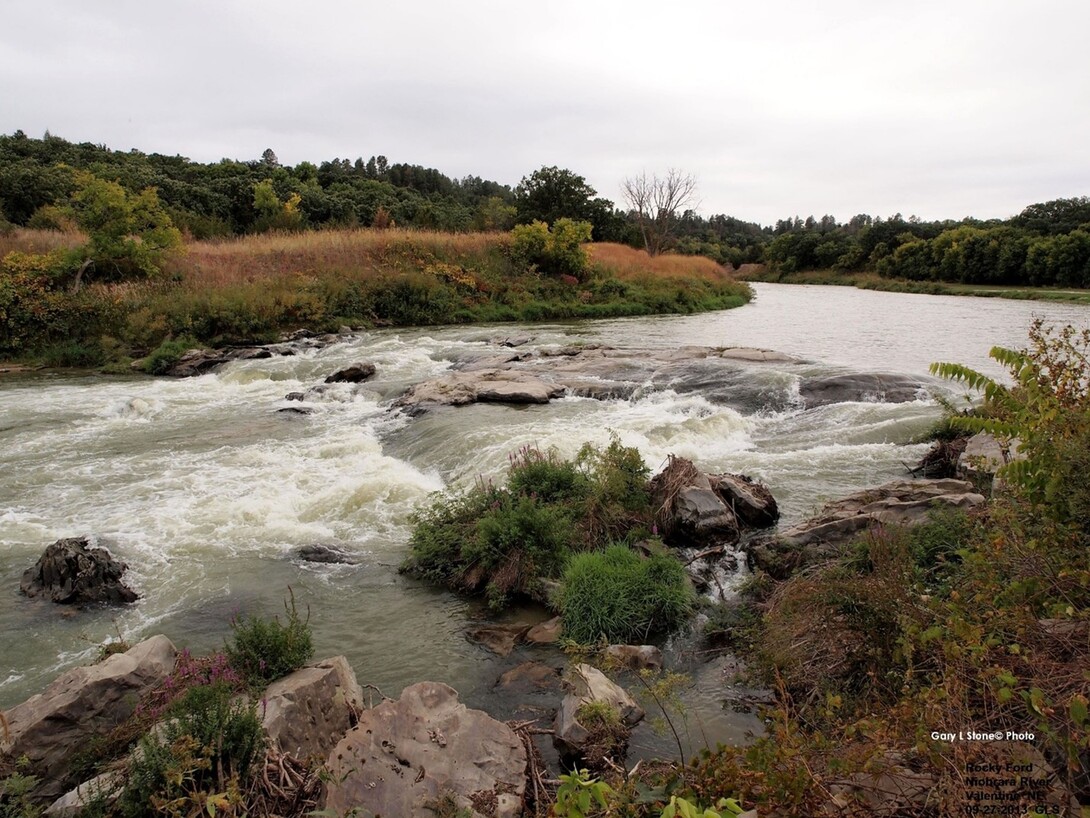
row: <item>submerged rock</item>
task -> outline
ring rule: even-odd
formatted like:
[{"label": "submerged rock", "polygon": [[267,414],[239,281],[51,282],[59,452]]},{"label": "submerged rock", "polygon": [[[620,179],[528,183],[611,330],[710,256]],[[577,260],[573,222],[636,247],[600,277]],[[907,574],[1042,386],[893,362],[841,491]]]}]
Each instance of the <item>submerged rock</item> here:
[{"label": "submerged rock", "polygon": [[359,723],[335,746],[328,759],[329,778],[322,807],[340,816],[356,809],[367,815],[398,816],[429,815],[436,811],[441,800],[451,800],[456,810],[465,810],[475,818],[514,818],[522,814],[522,801],[526,783],[527,756],[522,741],[509,726],[460,703],[456,691],[441,683],[423,682],[406,688],[398,700],[385,702],[361,714]]},{"label": "submerged rock", "polygon": [[514,648],[515,644],[527,634],[531,626],[526,624],[513,624],[511,625],[486,625],[470,629],[466,634],[469,639],[482,645],[500,656],[508,656]]},{"label": "submerged rock", "polygon": [[985,499],[970,482],[951,479],[933,480],[897,480],[872,489],[868,489],[828,503],[818,515],[795,525],[774,536],[752,541],[747,547],[751,564],[775,577],[784,577],[799,568],[835,557],[865,530],[881,525],[914,526],[927,521],[932,510],[938,507],[967,509],[983,504]]},{"label": "submerged rock", "polygon": [[104,735],[132,715],[142,695],[165,680],[174,669],[176,657],[174,645],[164,636],[155,636],[136,645],[124,653],[115,654],[96,665],[75,668],[63,674],[41,693],[2,713],[8,729],[0,734],[0,754],[16,760],[26,755],[40,780],[31,795],[35,801],[49,803],[63,794],[79,780],[72,780],[71,767],[76,756],[85,751],[93,737]]},{"label": "submerged rock", "polygon": [[543,663],[534,661],[527,661],[503,673],[498,680],[495,687],[508,692],[519,693],[539,693],[544,691],[559,690],[561,685],[561,676],[559,670]]},{"label": "submerged rock", "polygon": [[54,603],[81,605],[99,604],[118,605],[132,603],[140,597],[120,580],[128,565],[113,559],[106,549],[89,547],[88,538],[68,538],[59,540],[49,546],[34,566],[25,572],[20,583],[20,592],[31,598],[44,596]]},{"label": "submerged rock", "polygon": [[314,544],[301,547],[295,551],[295,557],[301,561],[322,564],[354,564],[357,560],[353,555],[336,546],[320,544]]},{"label": "submerged rock", "polygon": [[558,641],[562,632],[562,626],[560,617],[558,616],[532,626],[525,636],[525,641],[529,643],[538,644],[550,644]]},{"label": "submerged rock", "polygon": [[865,373],[840,375],[823,378],[806,379],[800,384],[799,395],[807,408],[847,402],[875,402],[898,403],[916,400],[926,388],[926,384],[918,379],[896,374]]}]

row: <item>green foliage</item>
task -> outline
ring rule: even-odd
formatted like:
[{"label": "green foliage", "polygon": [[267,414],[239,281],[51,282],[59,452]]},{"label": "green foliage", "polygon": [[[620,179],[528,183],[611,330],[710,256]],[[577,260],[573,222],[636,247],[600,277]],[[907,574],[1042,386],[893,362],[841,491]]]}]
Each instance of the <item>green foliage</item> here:
[{"label": "green foliage", "polygon": [[591,239],[591,225],[587,222],[577,222],[567,218],[561,218],[554,222],[551,228],[544,222],[537,221],[524,225],[517,225],[512,231],[514,257],[523,264],[536,266],[546,272],[583,278],[587,272],[588,256],[583,245]]},{"label": "green foliage", "polygon": [[567,774],[560,774],[560,783],[551,814],[559,818],[588,818],[593,815],[603,815],[609,806],[608,798],[613,792],[612,788],[604,782],[591,777],[587,769],[579,769]]},{"label": "green foliage", "polygon": [[148,814],[149,807],[155,814],[183,817],[193,815],[242,814],[241,788],[246,784],[263,745],[263,733],[255,702],[246,704],[237,699],[231,685],[221,682],[191,688],[169,710],[163,726],[145,736],[133,758],[118,805],[123,818],[139,818]]},{"label": "green foliage", "polygon": [[143,363],[144,371],[152,375],[161,375],[166,373],[174,366],[184,353],[200,346],[194,339],[187,337],[165,340],[147,356]]},{"label": "green foliage", "polygon": [[0,778],[0,818],[38,818],[41,814],[42,810],[31,797],[33,792],[40,782],[37,776],[29,773],[30,761],[25,756],[14,764],[15,769],[11,770],[6,777]]},{"label": "green foliage", "polygon": [[646,639],[649,634],[670,632],[684,622],[691,612],[694,601],[683,567],[671,554],[659,553],[643,558],[625,546],[615,544],[601,553],[593,552],[577,554],[568,563],[559,600],[565,635],[577,642],[590,643],[602,638],[612,642],[624,643]]},{"label": "green foliage", "polygon": [[1020,457],[1001,467],[997,474],[1018,487],[1033,504],[1045,508],[1060,521],[1090,519],[1090,492],[1084,479],[1090,457],[1090,331],[1069,326],[1058,329],[1045,326],[1038,318],[1030,328],[1030,347],[1019,351],[994,347],[989,356],[1009,369],[1015,385],[1009,387],[967,367],[951,363],[933,363],[931,371],[983,393],[985,401],[983,413],[952,418],[951,423],[972,432],[986,431],[1007,442],[1018,439]]},{"label": "green foliage", "polygon": [[586,445],[574,461],[562,460],[557,454],[526,447],[510,456],[507,484],[503,489],[481,480],[470,490],[442,495],[413,516],[412,554],[403,567],[403,571],[462,591],[486,591],[493,607],[502,607],[513,593],[545,599],[540,580],[560,578],[572,552],[579,547],[600,547],[607,532],[619,540],[648,528],[650,519],[646,468],[637,450],[622,446],[616,438],[603,450]]},{"label": "green foliage", "polygon": [[157,276],[166,255],[179,249],[182,243],[181,236],[160,204],[156,190],[148,187],[136,194],[127,192],[120,184],[100,178],[88,172],[75,172],[76,189],[72,196],[71,212],[78,226],[88,237],[88,244],[77,256],[93,262],[98,280],[119,280]]},{"label": "green foliage", "polygon": [[309,625],[309,614],[306,620],[298,613],[293,593],[285,603],[286,622],[281,623],[279,617],[267,618],[255,616],[233,619],[232,624],[233,636],[225,648],[229,663],[253,686],[261,686],[285,676],[306,664],[313,656],[312,634]]}]

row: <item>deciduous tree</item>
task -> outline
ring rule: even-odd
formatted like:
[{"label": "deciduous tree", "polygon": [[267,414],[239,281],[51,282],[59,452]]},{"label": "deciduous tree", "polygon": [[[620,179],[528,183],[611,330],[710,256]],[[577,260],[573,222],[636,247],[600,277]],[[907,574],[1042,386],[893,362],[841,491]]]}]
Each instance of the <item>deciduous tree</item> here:
[{"label": "deciduous tree", "polygon": [[671,168],[664,176],[642,174],[624,179],[622,186],[624,197],[637,221],[643,237],[645,248],[650,255],[657,255],[667,248],[675,234],[679,213],[696,208],[696,180],[694,176]]}]

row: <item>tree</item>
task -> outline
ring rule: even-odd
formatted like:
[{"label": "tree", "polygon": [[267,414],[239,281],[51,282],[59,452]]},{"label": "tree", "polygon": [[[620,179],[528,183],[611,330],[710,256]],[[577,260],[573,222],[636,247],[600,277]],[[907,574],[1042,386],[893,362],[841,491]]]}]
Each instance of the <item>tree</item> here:
[{"label": "tree", "polygon": [[80,171],[75,174],[76,190],[72,197],[71,212],[78,226],[88,237],[88,243],[77,250],[77,261],[81,261],[73,286],[78,291],[85,272],[93,266],[101,279],[119,280],[132,277],[151,277],[158,274],[164,256],[182,245],[181,235],[161,206],[155,188],[147,188],[138,194],[130,194],[118,183],[102,179],[88,172]]},{"label": "tree", "polygon": [[689,208],[696,209],[696,177],[671,168],[663,178],[654,173],[649,178],[646,173],[624,179],[622,185],[623,195],[637,221],[643,237],[645,248],[650,255],[654,256],[667,249],[676,230],[678,213]]},{"label": "tree", "polygon": [[267,148],[263,151],[261,160],[262,164],[269,168],[280,168],[280,163],[276,154],[271,148]]},{"label": "tree", "polygon": [[542,168],[523,178],[515,190],[516,221],[520,224],[528,224],[538,220],[550,225],[562,218],[577,220],[592,221],[596,208],[594,200],[598,192],[586,182],[585,178],[567,169],[550,166]]}]

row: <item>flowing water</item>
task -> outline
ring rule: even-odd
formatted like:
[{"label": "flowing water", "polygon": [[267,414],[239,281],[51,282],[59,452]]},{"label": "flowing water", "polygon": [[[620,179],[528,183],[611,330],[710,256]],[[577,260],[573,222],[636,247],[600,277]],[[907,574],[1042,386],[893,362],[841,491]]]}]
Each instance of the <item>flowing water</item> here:
[{"label": "flowing water", "polygon": [[[607,443],[611,432],[638,448],[654,470],[672,453],[689,457],[705,470],[745,472],[769,483],[789,524],[829,498],[901,476],[926,447],[908,444],[941,414],[930,398],[901,404],[843,403],[803,411],[795,399],[800,378],[856,371],[925,375],[932,360],[954,360],[1002,375],[986,354],[991,345],[1023,346],[1032,317],[1086,326],[1090,308],[1075,305],[871,292],[844,288],[759,284],[753,305],[706,315],[549,324],[375,331],[299,356],[232,363],[214,374],[183,380],[53,374],[0,379],[0,706],[9,706],[38,690],[64,668],[94,659],[97,644],[118,634],[131,641],[160,631],[196,652],[221,646],[237,612],[278,612],[289,587],[310,613],[318,655],[345,653],[361,679],[391,695],[423,678],[450,683],[470,703],[485,707],[496,676],[516,661],[543,653],[524,650],[503,661],[465,639],[467,623],[484,615],[476,604],[401,576],[395,570],[407,553],[408,515],[438,489],[504,473],[508,453],[526,443],[573,455],[585,441]],[[449,370],[455,362],[493,350],[496,338],[531,337],[524,350],[588,341],[619,347],[674,348],[685,345],[764,347],[797,356],[806,362],[741,365],[739,399],[731,400],[728,387],[704,393],[649,385],[628,400],[565,398],[544,406],[473,405],[409,418],[388,406],[408,385]],[[93,535],[132,567],[127,579],[144,597],[130,609],[76,613],[19,597],[19,578],[49,543],[63,536]],[[687,697],[705,740],[736,741],[757,722],[724,706],[719,666],[698,667]],[[310,387],[336,369],[360,359],[375,362],[379,374],[362,389],[333,388],[308,416],[280,413],[286,393]],[[292,558],[298,547],[315,544],[338,545],[359,560],[353,565],[314,565]],[[529,610],[512,616],[543,618],[546,612]]]}]

